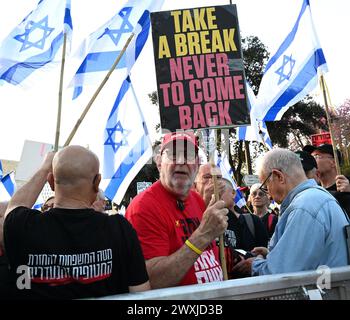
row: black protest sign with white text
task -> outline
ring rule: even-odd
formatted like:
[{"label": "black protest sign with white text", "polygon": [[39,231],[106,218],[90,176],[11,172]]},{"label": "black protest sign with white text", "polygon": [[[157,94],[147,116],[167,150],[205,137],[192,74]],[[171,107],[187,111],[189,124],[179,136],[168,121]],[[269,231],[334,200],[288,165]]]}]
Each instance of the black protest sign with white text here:
[{"label": "black protest sign with white text", "polygon": [[162,129],[171,131],[210,128],[219,128],[246,125],[250,123],[245,82],[243,62],[236,6],[232,5],[218,6],[151,13],[152,30],[157,81],[158,95]]}]

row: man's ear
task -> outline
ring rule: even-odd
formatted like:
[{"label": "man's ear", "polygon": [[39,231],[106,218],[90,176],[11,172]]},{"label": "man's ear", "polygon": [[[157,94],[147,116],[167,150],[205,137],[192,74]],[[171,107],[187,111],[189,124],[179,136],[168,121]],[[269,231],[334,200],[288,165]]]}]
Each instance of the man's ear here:
[{"label": "man's ear", "polygon": [[273,171],[275,175],[280,182],[285,184],[286,181],[285,176],[281,171],[273,169]]},{"label": "man's ear", "polygon": [[98,173],[94,179],[93,184],[93,189],[97,194],[99,190],[99,186],[101,179],[101,175],[99,172],[99,175]]},{"label": "man's ear", "polygon": [[47,177],[47,181],[49,184],[52,191],[55,191],[55,186],[53,173],[51,172],[50,172]]}]

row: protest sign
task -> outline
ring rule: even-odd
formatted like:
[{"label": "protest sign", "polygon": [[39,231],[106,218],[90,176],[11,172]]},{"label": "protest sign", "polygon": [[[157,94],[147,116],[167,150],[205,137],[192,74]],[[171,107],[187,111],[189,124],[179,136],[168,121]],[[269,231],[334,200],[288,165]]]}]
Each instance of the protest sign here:
[{"label": "protest sign", "polygon": [[151,13],[152,31],[157,81],[158,95],[162,129],[171,131],[210,128],[219,128],[237,126],[250,124],[241,45],[236,5],[218,6],[158,12]]}]

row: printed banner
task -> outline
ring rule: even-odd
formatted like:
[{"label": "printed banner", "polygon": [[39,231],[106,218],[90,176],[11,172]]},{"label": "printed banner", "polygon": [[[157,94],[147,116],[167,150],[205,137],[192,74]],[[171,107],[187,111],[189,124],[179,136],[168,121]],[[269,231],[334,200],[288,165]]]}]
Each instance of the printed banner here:
[{"label": "printed banner", "polygon": [[154,49],[158,95],[162,129],[171,131],[210,128],[219,128],[246,125],[250,124],[243,62],[237,13],[235,4],[209,7],[168,11],[151,13],[152,32]]}]

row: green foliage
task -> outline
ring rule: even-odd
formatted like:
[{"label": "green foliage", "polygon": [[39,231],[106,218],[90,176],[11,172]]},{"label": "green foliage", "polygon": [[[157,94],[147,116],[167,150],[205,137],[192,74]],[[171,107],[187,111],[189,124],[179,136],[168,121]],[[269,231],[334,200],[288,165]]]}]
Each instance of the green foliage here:
[{"label": "green foliage", "polygon": [[243,60],[245,72],[246,77],[252,88],[255,94],[257,94],[262,77],[264,68],[267,61],[269,57],[269,54],[265,46],[258,37],[254,36],[249,36],[242,39]]},{"label": "green foliage", "polygon": [[344,175],[349,177],[350,175],[350,165],[344,165],[342,166],[341,167],[341,173]]},{"label": "green foliage", "polygon": [[[329,131],[326,122],[326,114],[323,108],[309,97],[307,98],[297,103],[285,112],[280,121],[267,122],[267,126],[272,142],[283,148],[289,148],[300,149],[306,144],[310,144],[311,140],[310,135],[317,133],[320,128],[325,131]],[[292,140],[292,144],[290,140]]]}]

